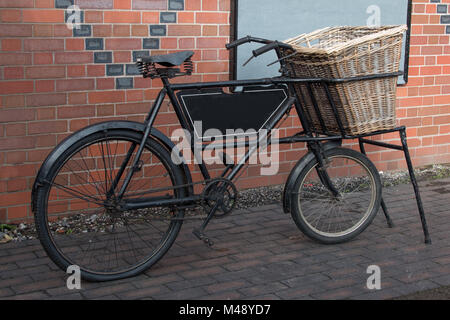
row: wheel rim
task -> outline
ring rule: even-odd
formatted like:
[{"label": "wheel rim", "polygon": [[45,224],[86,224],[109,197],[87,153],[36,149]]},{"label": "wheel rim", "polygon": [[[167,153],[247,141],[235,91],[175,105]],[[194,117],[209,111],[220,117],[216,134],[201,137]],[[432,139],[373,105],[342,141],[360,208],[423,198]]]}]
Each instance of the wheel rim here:
[{"label": "wheel rim", "polygon": [[369,217],[376,201],[376,185],[375,180],[371,172],[364,163],[352,157],[343,155],[337,155],[328,157],[329,162],[326,170],[334,186],[339,193],[336,197],[327,187],[322,184],[317,173],[317,163],[309,170],[302,180],[298,193],[298,205],[301,217],[304,222],[311,230],[320,235],[326,237],[340,237],[348,235],[360,228]]},{"label": "wheel rim", "polygon": [[[56,171],[49,185],[45,204],[47,227],[51,240],[58,252],[68,264],[77,265],[85,272],[105,275],[122,274],[138,267],[157,257],[169,240],[169,236],[177,224],[172,218],[177,214],[168,208],[156,208],[127,211],[118,210],[117,193],[131,167],[129,164],[125,169],[114,194],[108,193],[127,152],[136,141],[130,138],[109,136],[100,138],[73,151]],[[143,196],[177,196],[175,190],[166,190],[155,193],[149,193],[150,190],[172,187],[174,179],[162,157],[146,147],[142,155],[139,171],[135,172],[129,186],[124,195],[124,199],[136,199]],[[137,144],[129,162],[131,164],[140,145]]]}]

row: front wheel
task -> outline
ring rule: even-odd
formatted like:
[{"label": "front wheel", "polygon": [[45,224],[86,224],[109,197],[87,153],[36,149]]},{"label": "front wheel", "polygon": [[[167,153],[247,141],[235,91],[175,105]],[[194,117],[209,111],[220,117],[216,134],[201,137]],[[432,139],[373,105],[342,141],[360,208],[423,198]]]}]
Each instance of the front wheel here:
[{"label": "front wheel", "polygon": [[381,200],[381,184],[378,172],[372,162],[364,155],[351,149],[341,148],[333,148],[325,152],[325,168],[320,168],[316,158],[310,161],[302,170],[296,180],[291,197],[291,214],[298,228],[306,235],[316,241],[327,244],[339,243],[348,241],[355,237],[368,227],[378,212]]}]

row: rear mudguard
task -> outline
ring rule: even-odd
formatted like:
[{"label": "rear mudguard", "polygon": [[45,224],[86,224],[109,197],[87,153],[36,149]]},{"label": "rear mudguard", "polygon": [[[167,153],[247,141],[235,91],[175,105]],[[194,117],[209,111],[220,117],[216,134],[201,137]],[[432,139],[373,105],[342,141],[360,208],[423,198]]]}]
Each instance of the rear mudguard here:
[{"label": "rear mudguard", "polygon": [[[297,178],[306,165],[311,161],[315,159],[315,155],[310,151],[299,160],[291,171],[287,179],[286,183],[284,187],[282,199],[284,213],[288,213],[291,212],[291,195]],[[322,145],[323,151],[328,150],[333,148],[340,147],[342,142],[341,140],[337,141],[333,141],[327,142]]]},{"label": "rear mudguard", "polygon": [[[32,188],[31,199],[32,210],[35,211],[35,204],[37,191],[47,176],[51,168],[58,158],[72,145],[81,138],[100,132],[117,129],[129,130],[141,133],[143,134],[145,127],[143,123],[141,123],[130,121],[109,121],[95,124],[82,129],[74,133],[66,138],[49,154],[39,170]],[[151,130],[150,137],[161,143],[169,152],[176,151],[171,154],[180,157],[176,163],[180,163],[179,165],[184,173],[185,184],[193,183],[190,171],[180,152],[177,149],[174,143],[170,139],[157,129],[153,128]],[[192,185],[187,191],[189,195],[193,193]]]}]

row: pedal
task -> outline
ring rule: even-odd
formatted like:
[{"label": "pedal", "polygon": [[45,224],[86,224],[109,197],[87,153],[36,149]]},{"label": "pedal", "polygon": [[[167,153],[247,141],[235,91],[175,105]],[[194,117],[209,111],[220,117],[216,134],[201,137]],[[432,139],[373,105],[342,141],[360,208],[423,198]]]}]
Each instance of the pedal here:
[{"label": "pedal", "polygon": [[201,231],[198,229],[193,229],[192,233],[200,240],[201,240],[207,245],[210,247],[212,247],[214,244],[214,242]]}]

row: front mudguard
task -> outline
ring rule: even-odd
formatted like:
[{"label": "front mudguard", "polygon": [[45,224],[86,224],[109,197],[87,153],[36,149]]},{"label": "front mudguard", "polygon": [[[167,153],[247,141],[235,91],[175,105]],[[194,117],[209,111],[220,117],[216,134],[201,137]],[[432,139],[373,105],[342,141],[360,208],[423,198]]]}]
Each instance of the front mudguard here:
[{"label": "front mudguard", "polygon": [[[69,136],[56,146],[43,163],[38,172],[32,188],[31,197],[31,201],[32,211],[35,212],[36,198],[38,189],[43,183],[51,168],[59,157],[71,146],[77,141],[83,137],[105,131],[118,129],[135,131],[143,134],[145,130],[145,124],[132,121],[121,121],[110,121],[94,124],[78,131]],[[189,169],[181,154],[173,142],[159,130],[152,128],[149,136],[160,142],[173,155],[179,157],[176,163],[180,163],[179,165],[184,173],[185,184],[189,184],[192,183],[192,177]],[[193,193],[192,185],[187,191],[189,195]]]},{"label": "front mudguard", "polygon": [[[284,213],[291,213],[291,197],[295,183],[299,175],[309,162],[315,159],[314,154],[310,151],[299,160],[291,171],[286,181],[284,188],[282,197],[283,209]],[[334,141],[327,142],[322,144],[322,147],[324,151],[341,146],[342,140]]]}]

